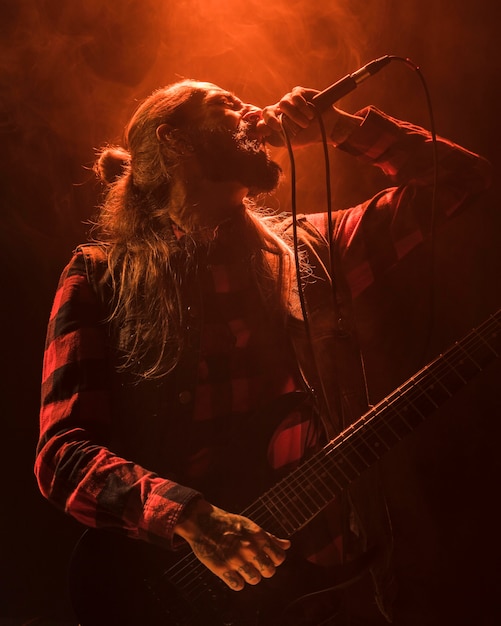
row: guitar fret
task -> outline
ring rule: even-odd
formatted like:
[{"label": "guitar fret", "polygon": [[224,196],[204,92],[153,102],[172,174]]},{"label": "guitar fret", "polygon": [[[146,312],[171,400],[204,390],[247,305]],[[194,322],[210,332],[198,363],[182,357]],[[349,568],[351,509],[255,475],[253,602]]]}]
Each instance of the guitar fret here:
[{"label": "guitar fret", "polygon": [[317,506],[315,506],[310,510],[306,499],[310,500],[310,503],[316,505],[309,490],[307,489],[307,485],[311,485],[311,483],[307,477],[302,477],[300,476],[290,481],[290,485],[294,500],[299,499],[301,495],[303,496],[301,501],[306,508],[310,516],[313,511],[317,511]]},{"label": "guitar fret", "polygon": [[377,425],[378,432],[380,439],[385,439],[387,449],[390,450],[395,445],[401,441],[401,437],[394,429],[389,421],[385,422]]},{"label": "guitar fret", "polygon": [[457,367],[455,367],[445,355],[442,355],[442,365],[448,366],[444,374],[443,370],[440,377],[438,374],[433,374],[435,380],[442,388],[446,392],[447,396],[445,399],[452,397],[455,391],[463,386],[467,381],[458,371]]},{"label": "guitar fret", "polygon": [[302,484],[291,478],[298,476],[294,472],[289,478],[288,484],[283,482],[277,484],[267,495],[271,498],[271,491],[274,491],[276,496],[280,502],[282,508],[287,511],[288,515],[292,518],[295,524],[295,528],[301,527],[307,519],[311,518],[313,512],[307,508],[300,496],[302,490],[304,498],[304,490]]},{"label": "guitar fret", "polygon": [[[318,480],[309,480],[310,488],[315,491],[315,492],[319,498],[319,501],[317,501],[317,511],[322,506],[323,506],[331,500],[334,495],[335,494],[330,492],[326,495],[322,493],[319,489],[319,484],[320,480],[318,476],[314,477]],[[323,481],[322,484],[323,486]]]},{"label": "guitar fret", "polygon": [[318,507],[317,511],[319,509],[332,499],[336,492],[332,490],[324,480],[328,475],[324,469],[321,473],[318,469],[316,469],[314,478],[309,479],[310,488],[314,489],[319,498]]},{"label": "guitar fret", "polygon": [[400,442],[404,437],[408,435],[411,430],[409,423],[402,419],[402,418],[398,411],[398,407],[392,405],[387,411],[389,418],[387,421],[387,424],[391,429],[397,438],[397,442]]},{"label": "guitar fret", "polygon": [[[292,473],[293,478],[289,477],[288,482],[291,485],[284,488],[280,482],[271,490],[261,497],[261,501],[275,520],[288,535],[298,530],[333,499],[349,481],[345,478],[341,483],[328,470],[324,459],[320,462],[314,456],[312,462],[308,464],[308,473],[312,473],[312,478],[301,479],[299,474]],[[307,494],[311,503],[315,503],[315,508],[311,510],[311,505],[300,508],[300,496]],[[317,497],[316,501],[308,487],[312,488]]]},{"label": "guitar fret", "polygon": [[374,417],[371,412],[363,417],[364,424],[363,428],[359,434],[359,436],[368,450],[373,456],[375,461],[379,460],[384,452],[385,449],[389,449],[387,442],[382,437],[376,426]]},{"label": "guitar fret", "polygon": [[430,368],[429,373],[433,378],[435,382],[430,387],[434,392],[438,392],[436,385],[438,384],[441,389],[446,392],[446,399],[451,398],[453,394],[450,390],[449,386],[446,385],[444,377],[440,378],[438,376],[432,368]]},{"label": "guitar fret", "polygon": [[[354,462],[352,464],[360,474],[366,470],[371,464],[367,457],[367,450],[373,455],[373,451],[365,445],[365,457],[362,450],[363,443],[364,445],[363,439],[360,438],[355,444],[351,443],[348,451],[350,455],[350,459]],[[350,438],[354,438],[365,425],[365,419],[363,418],[357,422],[357,426],[353,425],[351,429]],[[361,460],[362,464],[359,464]]]},{"label": "guitar fret", "polygon": [[295,494],[287,495],[284,489],[288,487],[282,485],[280,489],[275,489],[276,495],[284,512],[293,520],[296,528],[301,526],[304,522],[304,514],[300,508],[300,504]]},{"label": "guitar fret", "polygon": [[385,441],[375,426],[372,412],[363,417],[363,425],[361,430],[358,434],[361,444],[363,445],[367,455],[371,455],[372,457],[370,464],[378,460],[383,456],[384,452],[390,449],[390,447]]},{"label": "guitar fret", "polygon": [[314,477],[309,477],[305,477],[302,479],[302,483],[301,487],[303,491],[307,496],[311,502],[314,506],[311,512],[317,511],[321,506],[326,505],[324,504],[330,500],[326,499],[318,489]]},{"label": "guitar fret", "polygon": [[279,520],[277,510],[273,511],[265,501],[264,499],[260,499],[250,508],[243,511],[241,514],[251,519],[260,526],[266,529],[274,535],[286,537],[293,533],[293,528],[289,524],[288,528],[284,523],[285,519],[282,514]]},{"label": "guitar fret", "polygon": [[[436,402],[432,394],[433,391],[437,390],[431,385],[422,389],[421,394],[421,398],[426,398],[432,405],[432,410],[437,408],[441,405]],[[422,417],[426,417],[428,413],[426,411],[422,413],[418,410],[422,416]],[[447,397],[450,397],[450,394],[447,394]]]},{"label": "guitar fret", "polygon": [[[266,508],[272,517],[273,520],[278,523],[285,532],[286,536],[291,535],[295,530],[295,524],[291,522],[291,517],[286,515],[287,511],[284,509],[277,506],[274,498],[269,497],[268,493],[260,497],[260,501]],[[271,523],[267,526],[271,528]]]},{"label": "guitar fret", "polygon": [[[476,361],[465,349],[462,345],[458,343],[456,345],[459,350],[461,350],[462,353],[466,355],[467,359],[475,366],[477,372],[481,372],[483,368]],[[466,363],[463,359],[459,364],[466,365]],[[468,379],[472,377],[473,375],[474,374],[470,374],[468,378]]]},{"label": "guitar fret", "polygon": [[[474,329],[472,332],[475,336],[479,338],[482,342],[494,356],[495,357],[499,357],[499,352],[496,351],[485,338],[481,333]],[[496,337],[496,333],[494,333],[494,337]]]},{"label": "guitar fret", "polygon": [[288,505],[293,505],[299,514],[298,519],[300,526],[308,519],[312,517],[313,511],[316,511],[316,507],[311,510],[305,499],[308,497],[308,493],[304,490],[302,485],[297,484],[295,490],[292,484],[289,488],[289,491],[287,496],[288,500]]},{"label": "guitar fret", "polygon": [[290,493],[289,497],[295,504],[299,504],[301,513],[305,512],[307,513],[311,513],[310,508],[312,503],[310,494],[306,488],[306,479],[299,480],[296,478],[289,482],[289,486],[288,491]]},{"label": "guitar fret", "polygon": [[461,387],[467,383],[468,379],[463,376],[460,372],[455,364],[451,363],[452,359],[448,353],[442,354],[442,358],[449,367],[451,372],[457,375],[457,381]]},{"label": "guitar fret", "polygon": [[359,441],[355,444],[351,443],[348,444],[346,453],[343,454],[343,458],[347,461],[350,467],[354,469],[355,472],[355,476],[351,478],[356,478],[362,474],[370,465],[367,460],[362,454],[359,445]]},{"label": "guitar fret", "polygon": [[[332,451],[329,452],[320,464],[321,468],[321,471],[317,470],[315,473],[316,480],[326,487],[327,491],[333,496],[340,493],[346,482],[344,481],[339,482],[334,474],[330,472],[327,466],[330,464],[330,460],[329,456]],[[331,483],[331,486],[328,484]]]},{"label": "guitar fret", "polygon": [[[330,458],[331,464],[331,472],[335,472],[342,477],[341,486],[343,487],[351,482],[360,476],[360,472],[350,463],[350,460],[346,454],[338,449],[336,449],[337,454],[336,458]],[[346,445],[347,437],[343,437],[339,445]]]},{"label": "guitar fret", "polygon": [[[393,422],[389,419],[385,420],[381,420],[379,425],[380,431],[384,428],[394,436],[394,440],[392,446],[401,441],[402,435],[393,427],[397,425],[393,420]],[[392,416],[390,411],[394,409],[392,408],[387,400],[383,400],[381,404],[385,404],[384,412],[390,413],[390,419]],[[395,413],[392,414],[395,415]]]},{"label": "guitar fret", "polygon": [[419,419],[414,423],[407,419],[401,414],[399,414],[402,421],[404,422],[408,429],[408,433],[413,431],[430,413],[437,409],[439,405],[434,400],[430,393],[425,389],[418,390],[418,394],[409,400],[409,406],[404,409],[411,420],[414,416]]},{"label": "guitar fret", "polygon": [[[369,413],[365,416],[370,439],[375,441],[371,442],[371,447],[380,459],[385,450],[387,451],[392,448],[392,444],[388,443],[383,432],[383,428],[388,426],[382,420],[379,424],[376,420],[377,414],[373,407]],[[384,450],[380,450],[380,446],[383,446]]]},{"label": "guitar fret", "polygon": [[[372,443],[372,448],[378,456],[378,460],[383,455],[385,451],[389,451],[391,448],[383,438],[380,433],[373,427],[371,430],[371,436],[373,436],[377,439]],[[378,450],[382,444],[385,450]]]}]

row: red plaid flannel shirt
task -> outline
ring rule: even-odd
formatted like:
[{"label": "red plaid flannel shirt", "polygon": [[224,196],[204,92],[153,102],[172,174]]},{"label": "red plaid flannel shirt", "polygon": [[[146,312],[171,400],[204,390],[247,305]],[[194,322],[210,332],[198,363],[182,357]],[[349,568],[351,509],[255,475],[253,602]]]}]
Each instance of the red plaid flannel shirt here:
[{"label": "red plaid flannel shirt", "polygon": [[[185,505],[199,492],[157,475],[127,459],[120,458],[104,445],[109,424],[109,398],[105,381],[105,344],[95,295],[87,280],[81,255],[76,254],[61,276],[49,321],[43,370],[40,436],[37,453],[36,472],[41,491],[48,499],[86,525],[117,528],[129,536],[158,542],[168,547],[173,545],[173,530]],[[367,159],[404,184],[381,193],[374,200],[343,212],[334,236],[352,293],[356,297],[423,239],[430,226],[429,201],[433,179],[429,134],[414,126],[394,120],[374,110],[364,111],[365,121],[340,148]],[[217,258],[209,261],[205,298],[208,312],[202,338],[202,352],[199,368],[200,380],[193,419],[201,423],[222,419],[252,409],[256,396],[263,400],[296,387],[295,368],[286,358],[280,359],[271,380],[261,376],[258,356],[260,319],[251,313],[253,305],[238,309],[249,293],[245,284],[245,273]],[[483,159],[445,140],[439,140],[438,221],[448,218],[471,197],[488,186],[488,167]],[[279,433],[272,463],[281,466],[296,461],[304,452],[308,424],[294,420]],[[210,461],[211,450],[201,445],[192,449],[192,472],[195,477]],[[324,216],[320,214],[308,217],[322,230],[326,228]]]}]

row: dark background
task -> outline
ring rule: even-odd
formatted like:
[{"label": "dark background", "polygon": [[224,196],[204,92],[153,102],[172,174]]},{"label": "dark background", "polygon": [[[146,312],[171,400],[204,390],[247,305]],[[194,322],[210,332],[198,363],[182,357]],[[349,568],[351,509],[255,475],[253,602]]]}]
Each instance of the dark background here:
[{"label": "dark background", "polygon": [[[3,339],[0,414],[2,418],[2,524],[0,540],[0,624],[20,624],[39,615],[54,623],[72,620],[65,588],[65,569],[72,546],[82,528],[46,503],[38,493],[32,470],[38,425],[39,387],[45,328],[58,277],[76,244],[85,239],[100,191],[90,170],[98,146],[120,141],[122,129],[137,100],[181,76],[213,81],[262,106],[273,102],[297,83],[321,89],[374,58],[389,53],[411,58],[422,70],[430,90],[437,132],[489,158],[494,166],[494,188],[438,240],[436,276],[437,295],[434,347],[445,346],[499,307],[501,255],[498,181],[501,128],[498,96],[501,65],[500,12],[498,0],[346,0],[317,3],[290,0],[234,2],[223,0],[123,0],[115,3],[96,0],[0,0],[1,259],[2,323]],[[412,506],[438,512],[436,525],[423,528],[415,553],[444,584],[444,593],[452,602],[468,592],[478,609],[478,621],[465,617],[464,625],[500,623],[495,600],[499,552],[497,505],[499,470],[499,367],[495,364],[446,409],[444,418],[431,427],[416,462],[425,490],[404,489]],[[429,127],[429,114],[417,75],[403,64],[391,64],[341,103],[349,111],[371,102],[398,117]],[[346,207],[372,193],[379,179],[340,155],[333,155],[332,173],[335,208]],[[298,160],[300,211],[319,210],[323,205],[323,185],[318,154],[311,152]],[[404,485],[409,469],[395,458],[395,473]],[[287,204],[287,184],[272,203],[275,208]],[[429,553],[426,545],[440,546]]]}]

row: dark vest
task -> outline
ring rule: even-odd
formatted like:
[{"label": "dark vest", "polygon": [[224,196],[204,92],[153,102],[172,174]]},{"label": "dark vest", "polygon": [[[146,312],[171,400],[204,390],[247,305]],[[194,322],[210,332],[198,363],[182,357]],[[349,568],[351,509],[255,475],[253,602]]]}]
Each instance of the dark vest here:
[{"label": "dark vest", "polygon": [[[341,273],[337,271],[335,290],[330,277],[328,244],[319,232],[302,217],[298,227],[298,238],[302,249],[306,254],[312,273],[303,286],[304,296],[304,309],[301,305],[297,287],[292,294],[288,322],[288,331],[305,384],[313,392],[328,436],[332,437],[367,410],[358,346],[354,332],[349,295]],[[183,416],[188,416],[191,412],[197,381],[196,373],[199,360],[199,340],[202,321],[199,315],[201,308],[198,291],[189,280],[183,287],[184,305],[188,314],[188,346],[173,372],[159,380],[137,380],[130,375],[116,372],[116,358],[128,329],[124,327],[113,334],[109,333],[110,375],[111,381],[113,418],[115,422],[113,450],[162,473],[173,468],[165,466],[166,459],[176,459],[176,439],[187,434],[183,432]],[[84,255],[88,279],[101,304],[103,320],[109,315],[112,296],[110,276],[104,247],[86,243],[78,248]],[[271,253],[267,253],[271,268],[279,260]],[[292,227],[288,220],[284,225],[284,231]],[[303,320],[306,310],[307,324]]]}]

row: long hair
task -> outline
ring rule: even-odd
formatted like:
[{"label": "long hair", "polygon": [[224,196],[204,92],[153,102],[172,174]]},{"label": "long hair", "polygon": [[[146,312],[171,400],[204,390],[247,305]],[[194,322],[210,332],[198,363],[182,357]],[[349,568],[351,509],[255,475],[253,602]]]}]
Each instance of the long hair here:
[{"label": "long hair", "polygon": [[[119,368],[132,371],[141,378],[158,378],[170,372],[179,360],[185,343],[182,284],[181,273],[185,270],[176,261],[179,246],[167,213],[172,173],[184,157],[175,133],[170,133],[165,140],[159,142],[155,130],[163,123],[177,130],[190,122],[190,108],[206,93],[196,82],[185,80],[155,92],[140,105],[130,120],[125,133],[125,149],[109,146],[101,150],[94,169],[109,186],[93,229],[94,239],[106,248],[113,290],[113,303],[108,321],[118,329],[127,327],[127,343],[122,348],[124,356]],[[277,319],[285,320],[294,271],[292,248],[286,237],[279,233],[281,219],[263,212],[248,202],[244,216],[248,242],[255,252],[251,269],[260,295],[267,310]]]}]

